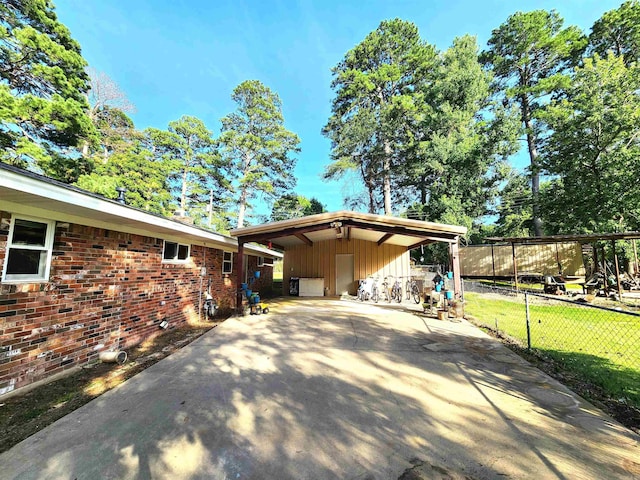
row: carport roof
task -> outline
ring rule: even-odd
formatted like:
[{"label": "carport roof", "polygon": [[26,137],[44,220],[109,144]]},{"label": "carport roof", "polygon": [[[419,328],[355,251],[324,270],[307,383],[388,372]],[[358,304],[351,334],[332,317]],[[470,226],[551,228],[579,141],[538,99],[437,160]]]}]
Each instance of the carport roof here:
[{"label": "carport roof", "polygon": [[232,230],[230,234],[244,242],[272,243],[273,246],[283,248],[303,244],[312,245],[314,242],[339,238],[347,240],[358,239],[375,242],[379,245],[388,244],[404,246],[408,249],[435,242],[456,243],[459,236],[466,234],[466,227],[428,222],[403,218],[347,211],[336,211],[259,225]]}]

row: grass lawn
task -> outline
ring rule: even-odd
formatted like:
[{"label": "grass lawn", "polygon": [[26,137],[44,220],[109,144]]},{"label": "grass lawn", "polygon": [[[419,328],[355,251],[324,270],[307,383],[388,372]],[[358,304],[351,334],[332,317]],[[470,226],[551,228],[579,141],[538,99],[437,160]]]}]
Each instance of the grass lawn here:
[{"label": "grass lawn", "polygon": [[273,271],[273,281],[282,281],[283,279],[283,263],[281,260],[279,261],[274,262]]},{"label": "grass lawn", "polygon": [[[561,364],[564,368],[584,381],[594,383],[614,399],[624,398],[636,407],[640,407],[640,317],[604,310],[558,302],[531,296],[530,317],[531,347]],[[527,338],[524,298],[513,299],[490,295],[467,293],[465,309],[478,323],[503,332],[526,346]]]}]

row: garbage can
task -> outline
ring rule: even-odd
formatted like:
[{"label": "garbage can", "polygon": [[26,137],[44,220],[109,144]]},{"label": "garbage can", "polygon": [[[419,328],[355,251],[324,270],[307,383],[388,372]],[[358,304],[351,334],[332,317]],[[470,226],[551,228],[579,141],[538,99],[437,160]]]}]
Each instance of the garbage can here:
[{"label": "garbage can", "polygon": [[291,279],[290,277],[289,288],[289,295],[294,296],[299,296],[299,277],[292,277]]}]

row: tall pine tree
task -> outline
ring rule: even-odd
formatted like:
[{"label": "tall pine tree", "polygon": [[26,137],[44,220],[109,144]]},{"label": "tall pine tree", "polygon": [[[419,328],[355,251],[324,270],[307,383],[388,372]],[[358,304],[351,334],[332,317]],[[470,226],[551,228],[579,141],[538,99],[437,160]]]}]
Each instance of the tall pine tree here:
[{"label": "tall pine tree", "polygon": [[95,139],[95,131],[87,113],[88,105],[85,95],[88,89],[88,77],[85,71],[86,63],[81,55],[80,46],[72,37],[68,29],[58,21],[53,5],[49,0],[0,1],[0,161],[20,166],[41,169],[46,173],[63,181],[72,182],[81,174],[89,170],[91,166],[78,155],[73,156],[71,147],[79,145],[83,139]]},{"label": "tall pine tree", "polygon": [[257,80],[248,80],[239,85],[233,90],[232,98],[237,105],[237,110],[222,119],[222,133],[219,140],[223,157],[231,169],[231,176],[236,183],[238,192],[238,207],[237,228],[243,227],[252,202],[260,193],[268,202],[293,189],[295,182],[293,172],[296,162],[294,155],[298,152],[300,140],[297,135],[285,128],[281,102],[277,94]]},{"label": "tall pine tree", "polygon": [[539,120],[540,114],[548,97],[568,83],[569,80],[565,73],[580,60],[580,55],[586,44],[586,40],[577,27],[563,28],[563,20],[556,11],[537,10],[529,12],[518,12],[508,17],[505,23],[493,31],[488,43],[489,47],[487,51],[483,52],[482,59],[486,65],[491,67],[505,103],[517,105],[525,133],[530,162],[530,173],[533,208],[533,224],[535,236],[540,236],[543,232],[539,200],[540,182],[540,139],[543,129]]}]

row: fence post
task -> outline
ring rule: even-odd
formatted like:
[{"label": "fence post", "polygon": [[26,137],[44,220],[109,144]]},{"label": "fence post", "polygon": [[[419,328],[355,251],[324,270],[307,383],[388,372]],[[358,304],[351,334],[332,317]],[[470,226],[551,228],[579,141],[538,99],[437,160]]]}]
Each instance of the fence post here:
[{"label": "fence post", "polygon": [[526,320],[527,342],[527,349],[531,351],[531,346],[530,325],[530,320],[529,299],[529,295],[526,291],[525,294],[525,298]]}]

